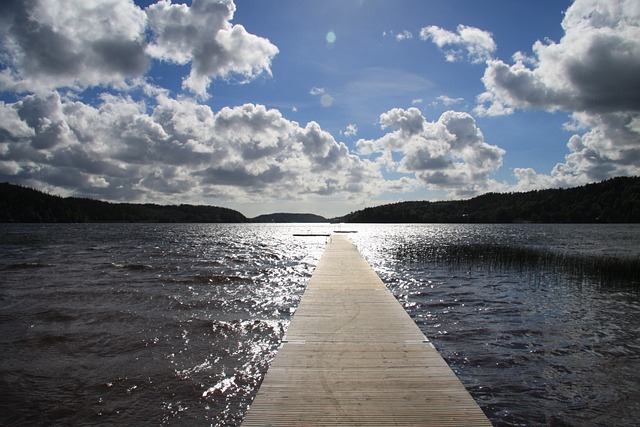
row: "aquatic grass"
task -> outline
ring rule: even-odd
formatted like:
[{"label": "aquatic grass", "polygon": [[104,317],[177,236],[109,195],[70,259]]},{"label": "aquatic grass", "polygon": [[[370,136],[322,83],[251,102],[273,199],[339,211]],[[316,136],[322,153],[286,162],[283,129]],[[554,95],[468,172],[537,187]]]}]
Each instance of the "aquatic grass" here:
[{"label": "aquatic grass", "polygon": [[454,270],[481,270],[505,272],[512,271],[562,275],[578,283],[591,283],[603,288],[624,287],[640,288],[640,257],[620,257],[556,251],[533,246],[529,247],[479,243],[475,244],[435,245],[401,244],[394,249],[396,257],[405,261],[428,264],[438,267],[444,266]]}]

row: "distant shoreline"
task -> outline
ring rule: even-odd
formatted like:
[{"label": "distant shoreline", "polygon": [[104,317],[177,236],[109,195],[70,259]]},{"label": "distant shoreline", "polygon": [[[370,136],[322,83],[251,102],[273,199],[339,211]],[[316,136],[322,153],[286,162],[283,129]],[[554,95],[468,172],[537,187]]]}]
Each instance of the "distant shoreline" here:
[{"label": "distant shoreline", "polygon": [[0,223],[595,223],[640,223],[640,177],[619,177],[575,188],[539,190],[521,193],[488,193],[468,200],[431,202],[427,201],[410,201],[367,208],[339,217],[327,218],[311,213],[277,213],[248,218],[238,211],[223,207],[196,205],[167,205],[124,203],[114,203],[84,198],[54,196],[34,189],[8,183],[0,183]]}]

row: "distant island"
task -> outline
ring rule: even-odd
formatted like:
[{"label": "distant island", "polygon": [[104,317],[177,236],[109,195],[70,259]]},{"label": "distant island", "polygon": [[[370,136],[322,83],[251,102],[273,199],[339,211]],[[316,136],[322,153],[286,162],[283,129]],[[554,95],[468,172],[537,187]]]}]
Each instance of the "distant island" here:
[{"label": "distant island", "polygon": [[327,218],[317,215],[309,213],[274,213],[272,214],[267,214],[258,216],[249,220],[250,222],[259,223],[317,223],[330,222]]},{"label": "distant island", "polygon": [[310,213],[277,213],[248,218],[238,211],[222,207],[210,206],[114,203],[83,198],[54,196],[26,187],[0,182],[0,222],[7,223],[24,222],[28,223],[39,222],[61,223],[80,222],[226,223],[344,222],[349,223],[615,223],[640,223],[640,177],[619,177],[597,183],[569,189],[553,189],[516,193],[488,193],[468,200],[431,202],[427,201],[402,202],[363,209],[344,216],[330,219]]}]

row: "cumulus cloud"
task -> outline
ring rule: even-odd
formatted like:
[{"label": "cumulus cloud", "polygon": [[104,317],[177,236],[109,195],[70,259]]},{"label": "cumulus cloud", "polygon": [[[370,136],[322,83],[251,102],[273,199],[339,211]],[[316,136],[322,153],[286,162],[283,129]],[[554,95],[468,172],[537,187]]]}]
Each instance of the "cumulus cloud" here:
[{"label": "cumulus cloud", "polygon": [[421,28],[420,35],[421,40],[432,42],[442,50],[447,61],[452,62],[461,61],[465,59],[473,63],[482,63],[490,59],[497,48],[496,44],[491,33],[477,28],[463,25],[458,25],[456,33],[452,32],[437,26],[432,26]]},{"label": "cumulus cloud", "polygon": [[60,88],[82,90],[88,87],[107,86],[124,89],[144,78],[152,59],[181,64],[192,64],[190,73],[184,80],[183,87],[204,98],[212,79],[239,76],[241,81],[249,81],[264,72],[269,73],[271,61],[278,52],[278,48],[265,39],[249,33],[240,25],[230,24],[235,8],[233,1],[194,0],[192,6],[172,4],[167,0],[163,0],[142,10],[129,0],[6,0],[0,7],[0,90],[33,93],[44,93]]},{"label": "cumulus cloud", "polygon": [[147,21],[145,13],[128,0],[107,0],[87,2],[82,0],[48,1],[26,0],[9,0],[0,7],[0,57],[3,67],[0,73],[0,89],[22,92],[37,92],[59,87],[70,87],[74,88],[100,85],[125,86],[127,79],[142,76],[150,63],[145,53],[145,29]]},{"label": "cumulus cloud", "polygon": [[569,8],[562,23],[565,34],[559,42],[536,42],[533,47],[535,59],[528,61],[536,66],[529,68],[520,54],[514,57],[518,59],[514,65],[509,65],[500,60],[489,61],[483,80],[487,92],[480,97],[481,105],[478,111],[489,113],[483,106],[495,104],[503,105],[495,111],[505,111],[504,106],[511,108],[540,108],[550,110],[586,111],[597,112],[640,111],[640,16],[640,4],[633,0],[600,1],[596,0],[576,0]]},{"label": "cumulus cloud", "polygon": [[227,78],[237,75],[246,80],[251,80],[263,72],[271,73],[270,68],[272,58],[278,53],[278,48],[267,40],[247,32],[242,25],[232,25],[229,21],[233,19],[235,5],[232,0],[194,0],[191,7],[184,4],[173,4],[168,0],[164,0],[149,6],[146,10],[153,35],[153,40],[147,50],[153,57],[180,64],[192,63],[191,72],[183,83],[184,87],[201,96],[205,96],[211,80],[215,78]]},{"label": "cumulus cloud", "polygon": [[30,95],[17,102],[0,104],[0,136],[0,179],[23,183],[65,194],[72,192],[113,200],[176,202],[176,198],[189,202],[207,195],[215,198],[236,200],[303,199],[311,194],[350,197],[369,197],[380,192],[384,185],[379,169],[375,164],[350,153],[348,149],[313,121],[303,127],[284,118],[279,111],[252,104],[231,108],[226,107],[215,113],[207,106],[188,99],[175,99],[160,95],[153,107],[123,96],[103,95],[100,105],[94,107],[75,101],[66,101],[54,92],[46,96]]},{"label": "cumulus cloud", "polygon": [[[351,153],[345,144],[340,143],[313,121],[304,126],[284,118],[279,111],[252,104],[223,108],[216,112],[198,101],[206,97],[212,78],[247,80],[270,71],[271,60],[279,50],[266,39],[250,34],[240,25],[231,25],[235,8],[233,1],[194,0],[190,6],[162,0],[142,10],[129,0],[11,0],[0,3],[0,91],[25,94],[0,103],[0,179],[27,185],[65,195],[73,194],[113,200],[164,202],[298,200],[315,195],[359,200],[377,195],[387,187],[377,164]],[[195,99],[183,96],[169,97],[169,92],[146,83],[145,76],[154,60],[191,66],[182,88],[199,96]],[[95,95],[91,105],[80,101],[82,92],[91,87],[123,89]],[[333,97],[320,88],[311,89],[324,105],[331,105]],[[133,99],[133,88],[142,88],[144,96]],[[346,132],[357,132],[353,125]]]},{"label": "cumulus cloud", "polygon": [[[127,0],[103,0],[90,2],[46,0],[6,1],[0,5],[1,68],[0,77],[1,91],[27,93],[12,101],[0,101],[0,178],[61,194],[74,194],[112,200],[165,202],[222,201],[300,200],[315,195],[359,199],[372,197],[388,188],[377,163],[352,154],[346,145],[337,141],[313,121],[304,126],[284,118],[279,111],[252,104],[223,108],[216,112],[198,101],[205,96],[212,78],[252,79],[261,72],[269,72],[270,62],[278,49],[266,40],[248,33],[242,26],[230,24],[236,7],[232,1],[194,0],[191,6],[161,1],[142,10]],[[184,88],[199,95],[198,99],[169,96],[169,92],[143,82],[152,60],[191,65],[189,74],[184,80]],[[80,101],[81,92],[89,87],[120,88],[122,92],[96,94],[92,105]],[[322,87],[311,89],[326,106],[334,100]],[[144,97],[133,99],[133,83],[144,90]],[[346,131],[355,135],[357,127],[349,126]]]},{"label": "cumulus cloud", "polygon": [[389,128],[396,129],[375,140],[359,140],[356,145],[363,155],[379,154],[384,160],[387,167],[399,172],[413,174],[427,187],[449,190],[452,195],[468,195],[487,190],[493,181],[489,178],[502,164],[502,158],[505,151],[498,147],[485,142],[484,137],[472,116],[465,112],[446,111],[436,122],[428,122],[418,108],[413,107],[406,110],[397,108],[380,115],[380,122],[383,129]]},{"label": "cumulus cloud", "polygon": [[638,121],[640,117],[640,3],[633,0],[577,0],[568,8],[562,23],[565,34],[559,42],[535,42],[532,57],[519,52],[514,55],[515,64],[510,65],[500,60],[489,60],[482,80],[486,89],[478,98],[477,113],[485,115],[508,115],[519,109],[564,110],[572,113],[574,130],[587,130],[583,135],[574,135],[567,144],[569,151],[564,163],[558,164],[549,175],[539,175],[527,168],[515,171],[523,186],[552,183],[556,186],[575,185],[619,175],[639,174],[640,170],[636,165],[640,156]]},{"label": "cumulus cloud", "polygon": [[515,189],[519,191],[525,191],[540,188],[580,186],[586,183],[599,181],[618,176],[633,176],[640,175],[640,117],[636,114],[621,113],[591,114],[582,112],[572,114],[573,121],[570,126],[575,129],[589,129],[583,135],[575,134],[568,140],[567,147],[569,152],[565,157],[565,162],[557,164],[549,174],[539,173],[530,168],[518,168],[514,170],[518,182]]}]

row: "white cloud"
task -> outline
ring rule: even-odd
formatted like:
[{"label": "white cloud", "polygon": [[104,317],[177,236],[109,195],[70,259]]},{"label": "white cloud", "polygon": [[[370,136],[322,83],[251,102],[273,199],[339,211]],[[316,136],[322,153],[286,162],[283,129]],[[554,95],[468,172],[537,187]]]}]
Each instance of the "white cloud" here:
[{"label": "white cloud", "polygon": [[452,98],[446,95],[441,95],[436,98],[437,101],[448,107],[456,104],[463,103],[464,103],[464,99],[462,98]]},{"label": "white cloud", "polygon": [[0,117],[6,118],[0,128],[3,141],[0,145],[0,180],[10,178],[12,182],[20,182],[64,194],[72,192],[112,200],[169,202],[203,200],[206,194],[217,200],[249,201],[290,199],[300,201],[311,194],[347,198],[367,198],[380,193],[386,187],[377,164],[349,153],[348,148],[312,122],[303,127],[284,118],[279,111],[252,104],[232,108],[226,107],[215,113],[207,106],[190,99],[175,99],[159,94],[153,107],[126,97],[103,95],[101,104],[95,107],[75,101],[65,101],[54,91],[48,96],[32,95],[12,104],[0,104]]},{"label": "white cloud", "polygon": [[587,132],[582,135],[577,134],[571,137],[567,145],[569,152],[565,157],[565,162],[557,164],[549,175],[539,173],[529,168],[520,168],[514,170],[518,179],[517,190],[524,191],[539,188],[579,186],[586,183],[604,180],[616,176],[635,176],[640,175],[640,121],[637,115],[622,113],[610,113],[595,115],[587,113],[574,113],[572,127],[576,129],[581,128],[589,128]]},{"label": "white cloud", "polygon": [[89,2],[81,0],[14,1],[3,5],[0,20],[0,43],[0,59],[4,67],[0,75],[0,89],[22,92],[43,92],[60,87],[83,88],[88,86],[107,85],[125,88],[127,80],[142,76],[149,64],[145,51],[145,29],[147,21],[145,13],[128,0],[106,0]]},{"label": "white cloud", "polygon": [[358,131],[358,128],[356,124],[348,124],[345,130],[339,132],[344,136],[345,136],[349,137],[357,135]]},{"label": "white cloud", "polygon": [[392,31],[383,31],[382,36],[384,37],[388,37],[386,36],[392,37],[397,41],[399,42],[414,38],[413,37],[413,33],[411,31],[407,30],[403,30],[398,33],[394,32],[396,31],[390,30]]},{"label": "white cloud", "polygon": [[[171,203],[202,201],[219,203],[306,199],[312,195],[361,201],[375,197],[385,191],[408,191],[422,186],[450,190],[458,196],[477,192],[501,163],[503,151],[486,143],[473,118],[465,113],[447,112],[436,122],[427,122],[417,108],[391,110],[380,117],[381,126],[392,129],[377,140],[357,142],[362,154],[372,154],[373,160],[351,153],[345,144],[338,142],[314,121],[304,126],[284,118],[279,111],[252,104],[212,111],[210,107],[188,98],[175,99],[160,93],[153,103],[137,102],[128,97],[103,94],[97,107],[61,98],[56,91],[46,95],[29,95],[17,102],[0,104],[2,142],[0,146],[0,180],[6,179],[61,194],[76,194],[110,200],[144,201]],[[406,175],[394,180],[384,180],[381,170],[382,166]],[[356,134],[358,126],[351,124],[341,134],[351,136]]]},{"label": "white cloud", "polygon": [[190,75],[183,82],[182,86],[205,98],[210,81],[215,78],[229,78],[237,75],[246,80],[251,80],[263,72],[271,73],[270,68],[272,58],[278,53],[278,49],[266,39],[248,33],[242,25],[233,25],[229,22],[233,17],[235,6],[232,0],[194,0],[191,7],[183,4],[171,4],[169,0],[164,0],[150,6],[146,10],[154,37],[153,42],[148,46],[148,51],[153,57],[180,64],[192,63]]},{"label": "white cloud", "polygon": [[326,89],[327,88],[313,87],[312,88],[309,93],[314,96],[321,95],[325,93]]},{"label": "white cloud", "polygon": [[[240,25],[230,24],[235,8],[233,1],[194,0],[193,6],[171,4],[169,0],[162,0],[142,10],[129,0],[34,0],[3,3],[0,19],[0,65],[0,90],[35,93],[46,93],[54,89],[65,88],[80,91],[88,87],[109,86],[122,89],[141,84],[153,58],[179,64],[191,64],[190,75],[183,80],[183,87],[205,98],[211,79],[238,77],[243,81],[251,80],[261,73],[270,73],[271,60],[279,50],[267,40],[249,33]],[[148,34],[152,36],[151,44],[147,39]]]},{"label": "white cloud", "polygon": [[448,62],[456,62],[465,59],[473,63],[482,63],[490,59],[497,48],[491,33],[477,28],[463,25],[458,25],[456,33],[444,29],[437,26],[431,26],[422,28],[420,32],[420,39],[426,41],[431,41],[443,51]]},{"label": "white cloud", "polygon": [[483,80],[487,91],[480,99],[482,104],[498,103],[515,108],[538,108],[553,110],[604,112],[640,110],[640,10],[640,4],[633,0],[598,1],[594,0],[576,0],[569,8],[562,23],[565,34],[559,43],[537,41],[533,47],[535,58],[526,62],[535,64],[533,68],[526,67],[521,55],[515,55],[519,59],[514,65],[509,65],[500,60],[489,61]]},{"label": "white cloud", "polygon": [[397,41],[402,41],[406,40],[411,39],[413,38],[413,34],[409,31],[408,30],[404,30],[394,36]]},{"label": "white cloud", "polygon": [[[359,140],[357,145],[361,153],[365,155],[379,154],[387,167],[403,173],[413,174],[426,186],[433,189],[446,189],[453,195],[468,195],[488,190],[487,186],[494,182],[488,178],[501,167],[504,150],[496,146],[486,143],[483,136],[474,119],[467,113],[451,111],[444,112],[437,122],[428,122],[417,108],[412,107],[407,110],[395,108],[380,116],[380,122],[383,128],[391,128],[396,129],[375,140]],[[399,160],[394,161],[391,152],[400,156]]]},{"label": "white cloud", "polygon": [[552,183],[556,186],[578,185],[619,175],[631,175],[640,173],[640,130],[638,126],[640,119],[640,15],[640,3],[634,0],[576,0],[568,9],[562,23],[565,34],[559,42],[536,42],[533,46],[533,58],[521,53],[514,55],[515,64],[509,65],[500,60],[489,60],[483,79],[486,91],[478,97],[477,113],[485,115],[498,115],[511,114],[517,109],[542,109],[550,111],[560,110],[572,112],[574,130],[588,130],[582,135],[575,134],[567,144],[569,151],[564,163],[559,163],[549,175],[540,175],[529,169],[517,169],[516,174],[522,187]]},{"label": "white cloud", "polygon": [[35,132],[33,128],[28,125],[21,119],[16,108],[12,104],[8,105],[4,102],[0,100],[0,135],[2,143],[11,140],[19,140],[25,138],[31,138],[35,136]]}]

